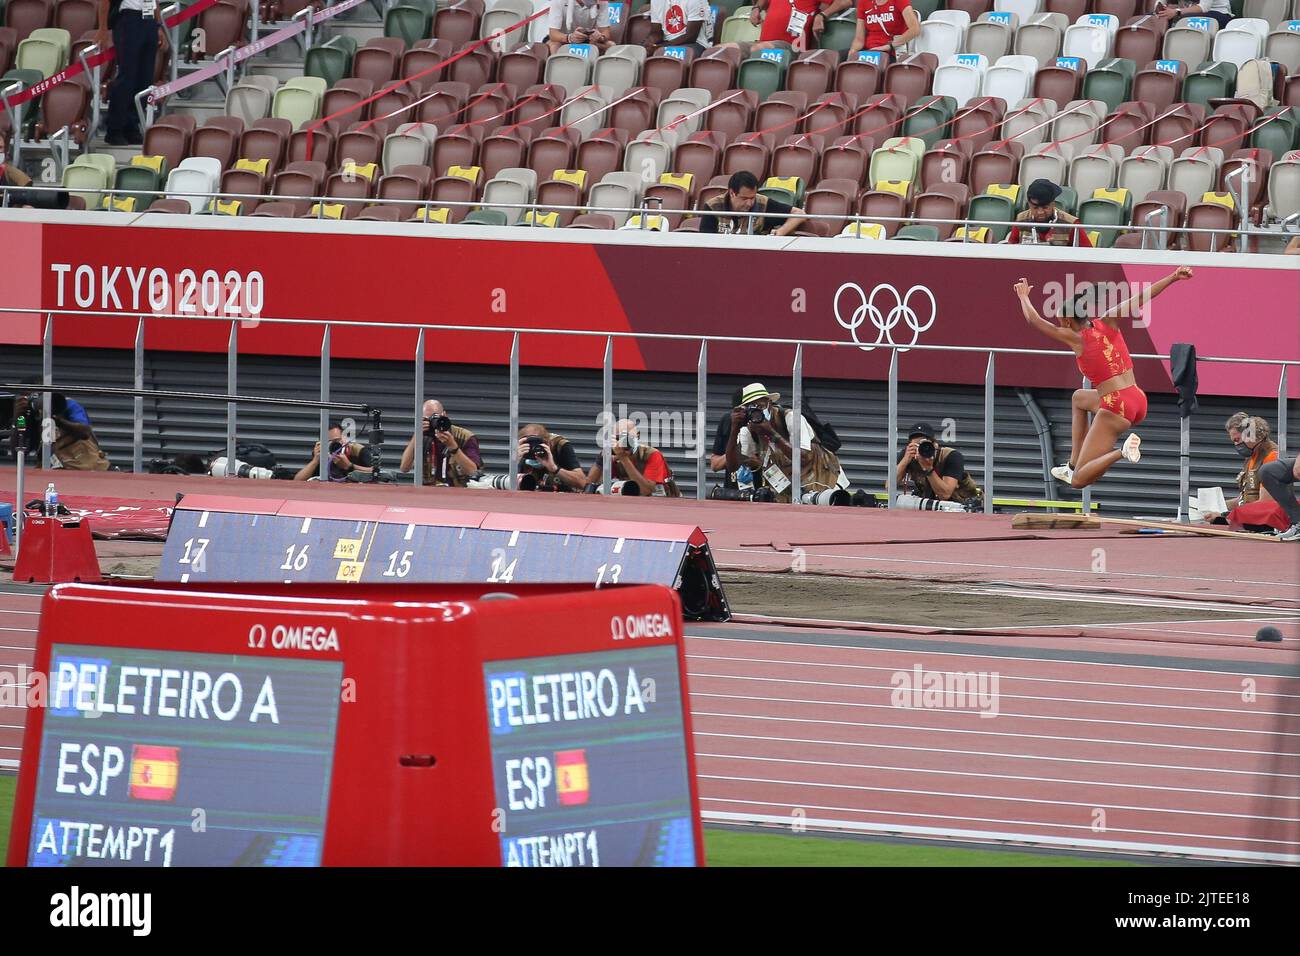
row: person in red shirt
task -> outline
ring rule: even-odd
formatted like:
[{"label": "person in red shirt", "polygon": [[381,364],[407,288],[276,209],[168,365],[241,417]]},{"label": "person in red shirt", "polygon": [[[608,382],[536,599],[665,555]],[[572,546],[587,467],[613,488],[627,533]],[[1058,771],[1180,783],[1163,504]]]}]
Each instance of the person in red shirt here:
[{"label": "person in red shirt", "polygon": [[771,48],[791,48],[797,51],[817,48],[819,39],[829,18],[849,8],[855,0],[756,0],[751,10],[750,19],[753,25],[762,25],[759,41],[753,44],[752,50]]},{"label": "person in red shirt", "polygon": [[[624,419],[617,422],[610,437],[612,460],[613,481],[624,483],[623,494],[664,495],[675,496],[676,486],[672,474],[660,450],[640,443],[635,423],[630,420]],[[588,476],[588,486],[599,485],[602,478],[602,458],[598,457]],[[625,486],[633,486],[637,490],[630,490]]]},{"label": "person in red shirt", "polygon": [[881,50],[895,54],[913,39],[920,35],[921,25],[919,16],[908,0],[858,0],[856,35],[848,53],[848,59],[854,59],[861,50]]},{"label": "person in red shirt", "polygon": [[[1039,332],[1072,348],[1080,372],[1095,384],[1095,388],[1073,392],[1072,449],[1069,465],[1052,473],[1078,490],[1099,481],[1109,467],[1122,458],[1134,464],[1140,460],[1140,437],[1132,432],[1118,451],[1114,447],[1120,435],[1146,418],[1147,396],[1136,384],[1131,357],[1118,323],[1119,318],[1137,319],[1143,306],[1175,282],[1192,278],[1192,269],[1181,267],[1131,298],[1098,316],[1089,316],[1082,300],[1092,297],[1087,291],[1067,309],[1063,309],[1056,325],[1044,320],[1028,299],[1032,288],[1024,277],[1014,285],[1026,321]],[[1088,412],[1096,413],[1090,427],[1087,421]]]}]

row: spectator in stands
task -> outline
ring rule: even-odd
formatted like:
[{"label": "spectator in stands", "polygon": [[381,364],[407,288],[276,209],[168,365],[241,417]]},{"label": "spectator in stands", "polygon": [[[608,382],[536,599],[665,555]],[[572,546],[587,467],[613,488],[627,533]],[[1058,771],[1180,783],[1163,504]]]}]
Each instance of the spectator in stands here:
[{"label": "spectator in stands", "polygon": [[921,31],[920,17],[908,0],[857,0],[857,24],[855,36],[848,53],[848,59],[854,59],[861,50],[882,51],[896,55],[905,48],[906,44],[920,35]]},{"label": "spectator in stands", "polygon": [[[750,20],[753,25],[762,25],[759,41],[750,46],[751,51],[771,48],[804,50],[817,48],[827,20],[851,6],[854,0],[757,0],[751,9]],[[739,47],[740,43],[724,44]]]},{"label": "spectator in stands", "polygon": [[677,47],[694,45],[696,55],[704,52],[712,43],[712,26],[708,0],[651,0],[650,11],[652,29],[645,42],[648,54],[652,55],[659,46]]},{"label": "spectator in stands", "polygon": [[593,44],[602,54],[613,45],[610,33],[609,3],[604,0],[553,0],[548,17],[548,46],[553,54],[566,44]]},{"label": "spectator in stands", "polygon": [[587,483],[587,474],[582,468],[572,443],[563,436],[551,433],[544,424],[528,424],[519,429],[518,456],[521,476],[531,477],[539,490],[581,491]]},{"label": "spectator in stands", "polygon": [[1155,15],[1168,23],[1183,17],[1208,17],[1217,21],[1219,30],[1223,28],[1234,18],[1231,8],[1230,0],[1169,0],[1169,2],[1160,2],[1155,5]]},{"label": "spectator in stands", "polygon": [[[805,210],[757,194],[758,181],[752,172],[741,170],[730,176],[727,192],[705,203],[699,231],[703,233],[742,234],[769,234],[786,237],[804,223]],[[737,216],[736,213],[754,213],[754,216]]]},{"label": "spectator in stands", "polygon": [[110,87],[107,126],[107,141],[110,146],[140,145],[144,141],[135,106],[135,96],[153,84],[158,48],[167,44],[159,12],[160,0],[98,0],[99,18],[95,43],[101,50],[105,49],[110,28],[116,55],[116,78]]},{"label": "spectator in stands", "polygon": [[[661,452],[652,446],[640,443],[638,431],[634,422],[624,419],[617,422],[609,440],[612,452],[613,485],[611,490],[615,493],[680,497],[673,475]],[[603,457],[598,457],[587,477],[588,485],[599,485],[603,476]],[[636,490],[628,490],[629,484]]]},{"label": "spectator in stands", "polygon": [[1072,246],[1092,247],[1085,230],[1066,228],[1079,222],[1077,218],[1057,208],[1055,201],[1062,191],[1060,186],[1046,179],[1038,179],[1029,184],[1026,192],[1027,208],[1016,217],[1016,222],[1004,242],[1013,244],[1028,243],[1043,243],[1061,246]]},{"label": "spectator in stands", "polygon": [[979,498],[982,492],[965,469],[964,458],[961,452],[938,441],[932,427],[925,423],[916,423],[909,431],[908,444],[896,467],[896,479],[899,489],[921,498],[964,503]]},{"label": "spectator in stands", "polygon": [[402,473],[409,473],[413,469],[416,451],[416,441],[420,440],[423,458],[423,480],[425,485],[463,487],[467,479],[482,470],[482,459],[477,438],[473,432],[452,422],[440,400],[428,400],[423,404],[420,430],[411,437],[403,451],[399,466]]},{"label": "spectator in stands", "polygon": [[42,390],[38,383],[28,382],[15,398],[14,409],[14,422],[20,417],[27,418],[27,446],[31,454],[41,447],[42,435],[47,423],[53,428],[52,453],[60,467],[70,470],[105,471],[110,467],[109,459],[99,445],[88,415],[80,403],[58,392],[52,392],[48,416],[43,414],[40,406]]},{"label": "spectator in stands", "polygon": [[[771,489],[779,502],[790,502],[792,483],[792,451],[790,437],[794,424],[793,410],[783,410],[779,404],[780,394],[768,391],[762,383],[754,382],[744,388],[739,405],[730,413],[731,424],[726,451],[726,468],[733,473],[745,465],[754,474],[756,487],[761,482]],[[803,492],[817,492],[837,488],[847,490],[849,484],[837,456],[824,448],[807,419],[800,415],[801,487]]]},{"label": "spectator in stands", "polygon": [[[345,441],[342,426],[332,422],[328,431],[328,480],[332,482],[349,481],[352,474],[367,475],[373,473],[373,460],[370,446],[354,441]],[[293,476],[295,481],[319,480],[321,448],[320,442],[316,441],[311,460]]]},{"label": "spectator in stands", "polygon": [[[1278,446],[1271,440],[1271,429],[1267,421],[1260,417],[1253,417],[1244,412],[1238,412],[1230,417],[1225,424],[1227,435],[1236,452],[1245,462],[1243,469],[1237,476],[1238,495],[1227,500],[1230,509],[1258,501],[1261,497],[1260,471],[1264,465],[1278,459]],[[1226,516],[1211,512],[1203,512],[1203,519],[1217,523],[1226,523]]]}]

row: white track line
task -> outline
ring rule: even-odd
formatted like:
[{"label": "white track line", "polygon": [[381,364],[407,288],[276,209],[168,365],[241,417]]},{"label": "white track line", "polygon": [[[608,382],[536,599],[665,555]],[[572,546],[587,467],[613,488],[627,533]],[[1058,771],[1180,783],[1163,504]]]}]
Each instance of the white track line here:
[{"label": "white track line", "polygon": [[[1058,846],[1233,859],[1262,862],[1300,863],[1300,854],[1292,854],[1118,841],[971,830],[963,830],[896,824],[881,824],[844,820],[807,818],[798,820],[801,825],[851,831],[974,839],[983,842],[1009,842]],[[744,814],[721,811],[702,811],[702,818],[719,822],[752,822],[790,826],[794,817],[765,814]],[[1279,841],[1234,838],[1119,828],[1111,832],[1261,844],[1274,843],[1290,844]],[[952,816],[936,818],[1011,825],[1025,825],[1080,830],[1091,829],[1083,826],[1055,824],[1023,824],[1019,821],[989,820],[982,818]],[[769,802],[700,798],[706,801],[756,806],[789,806]],[[832,807],[806,807],[815,810],[855,813],[889,813],[885,811],[871,811]],[[892,816],[925,816],[930,815],[898,813]]]},{"label": "white track line", "polygon": [[[1124,726],[1141,726],[1147,728],[1190,730],[1206,732],[1292,737],[1300,738],[1300,732],[1240,729],[1197,725],[1185,725],[1110,719],[1052,715],[1022,714],[999,712],[998,718],[1062,721],[1090,724],[1110,724]],[[895,707],[891,704],[875,704],[859,702],[825,701],[791,698],[777,698],[747,695],[696,693],[693,689],[689,696],[737,700],[788,703],[802,705],[850,707],[896,711],[905,710],[911,712],[918,709]],[[960,715],[982,719],[977,711],[935,708],[926,710],[931,713]],[[938,733],[946,732],[945,728],[935,726],[932,730]]]},{"label": "white track line", "polygon": [[[861,770],[884,771],[923,775],[941,775],[1064,785],[1069,786],[1151,790],[1167,793],[1194,794],[1255,799],[1266,798],[1300,801],[1300,795],[1261,794],[1257,792],[1244,792],[1093,780],[1081,780],[952,770],[807,760],[753,755],[697,753],[696,758],[727,759]],[[1018,797],[989,794],[968,794],[983,799],[1001,799],[1018,800]],[[815,785],[835,786],[839,785],[827,783]]]},{"label": "white track line", "polygon": [[[905,648],[874,647],[849,644],[826,644],[807,642],[762,640],[740,637],[723,637],[687,634],[687,638],[698,641],[721,642],[736,642],[760,646],[805,648],[810,647],[840,651],[974,658],[996,661],[1015,661],[1042,665],[1047,664],[1115,668],[1223,676],[1238,678],[1245,677],[1295,679],[1300,675],[1282,675],[1211,670],[1197,667],[1165,666],[1149,664],[1136,664],[1049,657],[1017,657],[998,654],[966,652],[959,650],[936,650]],[[928,640],[943,640],[943,635],[925,635]]]},{"label": "white track line", "polygon": [[[1286,717],[1300,720],[1300,713],[1285,711],[1280,712],[1167,704],[1068,698],[1064,697],[1005,694],[999,692],[997,696],[999,700],[1043,701],[1121,707],[1133,707],[1172,711],[1177,710],[1229,714],[1237,716]],[[855,684],[773,677],[766,677],[688,672],[688,680],[708,678],[724,680],[735,680],[859,689],[893,691],[897,689],[892,685]],[[977,709],[977,704],[967,708],[941,707],[932,709],[962,712]],[[832,704],[846,703],[841,701],[823,701]],[[903,707],[895,709],[913,709]]]},{"label": "white track line", "polygon": [[705,774],[697,774],[700,779],[820,789],[829,789],[966,800],[993,801],[1047,805],[1056,807],[1069,806],[1091,809],[1122,810],[1146,813],[1165,813],[1199,817],[1212,817],[1236,820],[1253,820],[1292,824],[1300,823],[1300,817],[1279,817],[1246,813],[1108,804],[1100,804],[1094,801],[1068,801],[1020,796],[996,796],[984,794],[877,787],[855,784],[842,784],[807,781]]},{"label": "white track line", "polygon": [[[1085,681],[1059,678],[1027,677],[1003,673],[1000,680],[1009,681],[1038,682],[1082,685],[1092,687],[1100,686],[1135,689],[1149,689],[1175,691],[1183,693],[1201,693],[1230,694],[1240,698],[1241,688],[1218,689],[1214,688],[1200,688],[1160,685],[1116,683],[1107,681]],[[715,660],[732,662],[772,664],[865,670],[898,673],[898,668],[883,666],[858,664],[826,663],[812,661],[688,654],[687,660]],[[1300,700],[1300,694],[1281,694],[1256,690],[1256,695]],[[933,670],[928,673],[950,674],[955,672],[944,670]],[[1283,681],[1288,678],[1276,678]]]},{"label": "white track line", "polygon": [[1294,758],[1300,755],[1294,752],[1247,750],[1236,747],[1219,747],[1185,744],[1034,734],[1004,731],[951,728],[940,729],[933,726],[925,726],[847,721],[818,718],[801,718],[763,715],[692,711],[692,718],[697,720],[702,717],[771,721],[785,723],[811,724],[900,731],[914,731],[930,734],[941,733],[945,735],[959,734],[976,735],[1013,739],[1027,739],[1149,748],[1275,757]]},{"label": "white track line", "polygon": [[1213,774],[1231,774],[1256,777],[1276,777],[1282,779],[1300,779],[1300,774],[1285,774],[1262,770],[1246,770],[1184,765],[1169,765],[1116,760],[971,750],[966,750],[854,741],[846,741],[812,738],[795,738],[759,735],[732,734],[695,730],[692,737],[712,737],[744,741],[751,740],[772,743],[831,746],[977,757],[984,757],[1125,767],[1147,770],[1166,770]]},{"label": "white track line", "polygon": [[1296,613],[1294,609],[1275,609],[1253,604],[1230,604],[1208,600],[1190,600],[1145,596],[1141,597],[1133,596],[1108,595],[1103,593],[1053,592],[1026,585],[1012,586],[999,585],[995,586],[979,586],[951,591],[950,593],[977,596],[1011,597],[1021,599],[1088,604],[1121,605],[1128,607],[1141,607],[1217,611],[1228,614],[1244,614],[1263,611],[1273,614],[1294,617]]}]

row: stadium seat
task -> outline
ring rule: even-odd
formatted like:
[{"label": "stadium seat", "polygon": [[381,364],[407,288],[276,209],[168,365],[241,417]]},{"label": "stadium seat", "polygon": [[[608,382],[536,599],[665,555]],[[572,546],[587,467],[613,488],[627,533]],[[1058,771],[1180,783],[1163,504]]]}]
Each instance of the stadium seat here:
[{"label": "stadium seat", "polygon": [[500,170],[496,177],[491,179],[485,184],[482,196],[484,209],[496,208],[507,216],[507,223],[512,225],[522,217],[524,210],[519,207],[533,203],[535,197],[537,184],[537,175],[533,170],[524,168],[514,168]]},{"label": "stadium seat", "polygon": [[354,53],[352,60],[352,75],[356,78],[370,80],[376,88],[381,88],[392,82],[398,75],[401,59],[405,51],[405,44],[400,38],[386,37],[373,37]]},{"label": "stadium seat", "polygon": [[1273,25],[1280,23],[1288,19],[1288,9],[1294,9],[1294,4],[1286,0],[1244,0],[1241,15],[1248,18],[1260,18]]},{"label": "stadium seat", "polygon": [[274,96],[280,83],[272,76],[247,75],[233,86],[226,95],[225,114],[242,119],[246,125],[270,115]]},{"label": "stadium seat", "polygon": [[968,222],[967,229],[974,230],[989,229],[989,241],[1000,242],[1008,235],[1015,216],[1014,204],[1008,197],[986,193],[972,198],[968,207],[967,218]]},{"label": "stadium seat", "polygon": [[1079,57],[1085,61],[1089,69],[1095,68],[1098,64],[1112,55],[1113,39],[1118,29],[1118,21],[1114,16],[1101,14],[1089,14],[1079,18],[1076,22],[1066,29],[1062,45],[1062,56]]},{"label": "stadium seat", "polygon": [[1080,98],[1085,72],[1085,62],[1079,57],[1057,57],[1048,65],[1040,67],[1034,77],[1033,97],[1051,101],[1058,107],[1064,107],[1068,102]]},{"label": "stadium seat", "polygon": [[1038,64],[1033,57],[1023,55],[1009,54],[1001,57],[989,67],[984,74],[981,92],[984,97],[996,97],[1007,103],[1014,103],[1029,97],[1033,90]]},{"label": "stadium seat", "polygon": [[1259,58],[1263,55],[1265,42],[1271,26],[1264,19],[1238,18],[1231,21],[1214,35],[1210,60],[1230,62],[1239,69],[1246,61]]},{"label": "stadium seat", "polygon": [[1181,240],[1181,234],[1177,230],[1183,226],[1187,207],[1187,198],[1181,192],[1160,190],[1148,194],[1146,198],[1134,206],[1131,222],[1135,226],[1164,227],[1154,232],[1140,232],[1139,247],[1164,249],[1175,248]]},{"label": "stadium seat", "polygon": [[655,124],[661,129],[666,128],[682,118],[690,116],[674,127],[678,131],[678,135],[697,132],[701,127],[702,121],[699,115],[689,115],[697,113],[709,104],[711,97],[707,90],[688,88],[681,88],[666,96],[660,104]]},{"label": "stadium seat", "polygon": [[[750,22],[751,6],[743,6],[738,8],[723,21],[717,41],[719,44],[732,43],[753,43],[759,39],[760,28]],[[827,32],[831,31],[828,23]]]},{"label": "stadium seat", "polygon": [[1194,203],[1187,209],[1186,228],[1190,230],[1217,230],[1213,233],[1197,232],[1188,232],[1186,237],[1190,251],[1233,251],[1235,240],[1232,230],[1237,218],[1236,213],[1226,205],[1211,201]]},{"label": "stadium seat", "polygon": [[970,20],[969,14],[959,10],[938,10],[921,24],[921,33],[911,44],[912,53],[930,53],[937,57],[941,63],[962,50]]},{"label": "stadium seat", "polygon": [[354,39],[345,35],[338,35],[321,44],[315,45],[308,49],[305,56],[304,75],[320,77],[330,86],[351,75],[352,69],[352,61],[356,48],[356,43]]},{"label": "stadium seat", "polygon": [[1292,107],[1276,107],[1267,111],[1258,119],[1257,127],[1251,137],[1250,145],[1271,150],[1275,156],[1280,157],[1300,145],[1300,116]]},{"label": "stadium seat", "polygon": [[1042,143],[1027,152],[1020,162],[1018,182],[1030,183],[1037,179],[1047,179],[1059,185],[1067,185],[1070,156],[1062,150],[1058,143]]},{"label": "stadium seat", "polygon": [[1018,17],[1015,13],[990,11],[980,15],[967,29],[963,52],[982,55],[991,63],[1012,52],[1015,33],[1018,27]]},{"label": "stadium seat", "polygon": [[994,0],[994,10],[1000,12],[1006,12],[1014,14],[1020,21],[1024,22],[1041,11],[1043,6],[1041,0]]},{"label": "stadium seat", "polygon": [[1235,89],[1237,69],[1235,65],[1226,61],[1201,63],[1196,69],[1189,73],[1183,85],[1183,98],[1185,103],[1209,106],[1211,99],[1231,98]]},{"label": "stadium seat", "polygon": [[941,231],[937,226],[930,224],[910,224],[900,229],[892,238],[899,240],[922,241],[936,242],[942,240]]},{"label": "stadium seat", "polygon": [[1155,118],[1155,109],[1149,104],[1141,101],[1131,100],[1120,103],[1103,121],[1103,141],[1121,146],[1123,152],[1129,152],[1147,144]]},{"label": "stadium seat", "polygon": [[825,222],[831,234],[838,234],[844,227],[848,218],[852,215],[858,192],[858,184],[855,180],[835,178],[823,178],[815,187],[806,193],[804,208],[809,215],[834,217]]},{"label": "stadium seat", "polygon": [[42,27],[32,30],[28,37],[19,41],[15,54],[15,68],[38,71],[46,79],[65,68],[68,64],[71,40],[67,30],[55,28]]},{"label": "stadium seat", "polygon": [[956,228],[955,222],[966,218],[970,195],[970,187],[963,183],[936,183],[933,187],[917,196],[914,203],[913,214],[917,220],[928,219],[949,220],[949,222],[920,224],[922,228],[935,230],[935,242],[949,238]]},{"label": "stadium seat", "polygon": [[489,6],[481,16],[479,31],[479,39],[489,39],[498,44],[502,50],[512,49],[530,42],[531,24],[509,30],[505,29],[530,17],[534,12],[531,0],[490,0]]},{"label": "stadium seat", "polygon": [[879,93],[882,87],[886,62],[882,53],[869,51],[861,51],[857,58],[844,61],[835,68],[835,89],[853,95],[863,101]]},{"label": "stadium seat", "polygon": [[740,171],[750,171],[761,183],[768,177],[774,138],[772,134],[751,133],[740,137],[725,148],[722,153],[721,174],[728,176]]},{"label": "stadium seat", "polygon": [[[1257,221],[1267,196],[1267,189],[1274,158],[1269,150],[1246,147],[1236,150],[1228,156],[1221,168],[1219,186],[1220,191],[1229,191],[1241,201],[1242,208]],[[1248,171],[1243,173],[1243,167]]]},{"label": "stadium seat", "polygon": [[195,120],[193,116],[180,114],[161,117],[145,130],[142,154],[148,156],[164,156],[167,171],[179,165],[180,161],[188,155],[195,130]]},{"label": "stadium seat", "polygon": [[209,119],[203,126],[196,130],[192,139],[190,153],[191,157],[207,157],[216,159],[219,169],[232,165],[237,154],[239,141],[244,131],[245,122],[237,116],[216,116]]},{"label": "stadium seat", "polygon": [[480,19],[482,14],[482,4],[474,4],[467,2],[461,2],[438,10],[434,17],[433,28],[433,35],[450,41],[453,45],[458,46],[478,39]]},{"label": "stadium seat", "polygon": [[576,167],[587,171],[593,181],[599,181],[605,174],[622,168],[622,159],[628,137],[625,131],[607,127],[590,136],[579,145],[576,161]]},{"label": "stadium seat", "polygon": [[191,157],[182,161],[180,165],[169,174],[165,188],[169,198],[179,199],[189,203],[191,213],[197,214],[205,208],[209,201],[209,195],[217,191],[222,171],[220,163],[211,157]]},{"label": "stadium seat", "polygon": [[[841,14],[827,20],[825,29],[820,39],[821,48],[834,51],[838,54],[846,54],[855,38],[856,26],[856,16],[854,8],[850,8]],[[727,42],[725,35],[721,42]]]},{"label": "stadium seat", "polygon": [[1169,165],[1172,161],[1172,149],[1164,146],[1142,146],[1120,161],[1117,181],[1119,186],[1128,190],[1132,196],[1135,203],[1142,203],[1150,193],[1164,191],[1168,178]]},{"label": "stadium seat", "polygon": [[260,204],[251,215],[255,217],[272,218],[292,218],[300,215],[297,211],[297,206],[291,202],[274,201]]},{"label": "stadium seat", "polygon": [[883,85],[884,94],[892,95],[900,106],[904,107],[929,94],[932,84],[933,74],[939,65],[936,55],[926,52],[920,52],[889,64],[885,70]]},{"label": "stadium seat", "polygon": [[769,48],[756,52],[748,59],[741,62],[737,74],[737,87],[754,91],[761,100],[765,100],[775,92],[784,88],[786,75],[791,59],[790,50],[774,49]]},{"label": "stadium seat", "polygon": [[735,88],[737,72],[743,56],[740,49],[733,47],[719,47],[711,48],[685,66],[689,74],[689,82],[681,82],[676,85],[708,90],[715,97],[730,89]]},{"label": "stadium seat", "polygon": [[573,90],[581,89],[591,84],[597,58],[597,48],[590,44],[570,44],[562,47],[547,58],[544,75],[546,83],[557,84]]},{"label": "stadium seat", "polygon": [[317,77],[300,76],[291,79],[274,92],[271,112],[271,116],[287,119],[295,130],[320,117],[322,101],[327,88],[324,80]]},{"label": "stadium seat", "polygon": [[1051,137],[1065,153],[1072,156],[1095,142],[1100,134],[1099,128],[1107,113],[1107,105],[1098,100],[1080,99],[1071,102],[1054,117],[1051,129]]},{"label": "stadium seat", "polygon": [[872,153],[868,173],[868,185],[874,185],[884,180],[915,182],[919,180],[921,162],[927,147],[925,141],[916,137],[895,137],[887,140],[876,150]]},{"label": "stadium seat", "polygon": [[878,224],[881,228],[880,238],[891,238],[901,227],[908,214],[909,204],[909,197],[889,190],[874,189],[862,192],[857,203],[857,215],[864,220]]},{"label": "stadium seat", "polygon": [[1155,17],[1143,16],[1125,22],[1116,35],[1113,51],[1116,58],[1128,59],[1139,65],[1145,65],[1160,57],[1160,48],[1163,37],[1163,26],[1157,26]]},{"label": "stadium seat", "polygon": [[1061,53],[1065,30],[1073,20],[1058,12],[1046,12],[1034,16],[1027,22],[1022,22],[1015,35],[1013,50],[1015,54],[1032,56],[1038,63],[1040,67],[1050,66]]},{"label": "stadium seat", "polygon": [[1019,181],[1019,168],[1025,148],[1017,142],[1003,142],[977,152],[972,157],[967,180],[973,194],[983,193],[990,184]]},{"label": "stadium seat", "polygon": [[950,125],[956,110],[956,103],[951,96],[934,95],[921,100],[914,104],[908,115],[902,123],[902,135],[922,140],[925,148],[929,148],[942,139],[950,137]]},{"label": "stadium seat", "polygon": [[1300,211],[1300,153],[1293,153],[1278,160],[1271,168],[1268,187],[1268,202],[1265,212],[1265,219],[1276,221],[1286,220]]},{"label": "stadium seat", "polygon": [[628,143],[624,155],[624,171],[635,173],[641,176],[644,183],[655,183],[661,174],[673,168],[673,153],[676,139],[670,135],[666,137],[657,130],[646,130],[631,138]]},{"label": "stadium seat", "polygon": [[960,54],[949,62],[944,63],[935,71],[932,88],[933,95],[951,97],[958,108],[980,95],[988,67],[988,60],[982,54]]},{"label": "stadium seat", "polygon": [[1282,64],[1284,71],[1288,74],[1300,72],[1300,20],[1291,20],[1272,30],[1266,41],[1265,58]]},{"label": "stadium seat", "polygon": [[328,171],[324,162],[314,160],[310,161],[291,161],[284,170],[276,174],[271,191],[279,201],[286,201],[295,203],[297,207],[296,215],[301,216],[309,210],[312,198],[323,194]]},{"label": "stadium seat", "polygon": [[610,172],[591,188],[588,203],[590,209],[607,213],[614,220],[614,227],[618,228],[625,224],[630,214],[628,210],[637,208],[642,200],[643,181],[639,173],[629,172]]},{"label": "stadium seat", "polygon": [[1119,146],[1112,144],[1101,144],[1090,148],[1071,159],[1069,167],[1068,180],[1080,195],[1091,197],[1097,188],[1111,188],[1116,185],[1120,162],[1123,157],[1123,151]]},{"label": "stadium seat", "polygon": [[596,60],[593,82],[604,91],[612,100],[622,96],[625,92],[639,85],[642,66],[646,58],[646,49],[639,46],[622,45],[613,47]]},{"label": "stadium seat", "polygon": [[1158,60],[1151,63],[1139,71],[1135,76],[1132,89],[1132,99],[1149,103],[1160,113],[1166,110],[1182,98],[1182,85],[1185,79],[1187,70],[1186,65],[1177,61]]},{"label": "stadium seat", "polygon": [[818,49],[801,52],[797,55],[787,71],[787,89],[796,92],[802,92],[808,95],[810,101],[814,101],[834,88],[839,63],[835,51]]},{"label": "stadium seat", "polygon": [[589,88],[568,101],[560,115],[563,124],[577,130],[582,137],[589,135],[602,127],[605,120],[604,116],[608,102],[597,88]]},{"label": "stadium seat", "polygon": [[1170,190],[1183,193],[1187,199],[1189,207],[1198,202],[1205,193],[1216,189],[1219,179],[1219,173],[1222,162],[1222,152],[1214,147],[1194,147],[1187,149],[1170,164],[1168,186]]},{"label": "stadium seat", "polygon": [[1162,59],[1174,60],[1189,64],[1198,64],[1210,59],[1213,39],[1218,29],[1217,21],[1206,17],[1187,17],[1179,20],[1166,30],[1162,46]]},{"label": "stadium seat", "polygon": [[433,14],[436,4],[431,0],[397,0],[384,12],[383,35],[387,37],[399,37],[408,47],[430,35]]},{"label": "stadium seat", "polygon": [[1136,72],[1136,64],[1131,60],[1119,58],[1108,58],[1089,70],[1085,77],[1082,98],[1105,102],[1108,111],[1114,111],[1119,104],[1130,99],[1133,79]]}]

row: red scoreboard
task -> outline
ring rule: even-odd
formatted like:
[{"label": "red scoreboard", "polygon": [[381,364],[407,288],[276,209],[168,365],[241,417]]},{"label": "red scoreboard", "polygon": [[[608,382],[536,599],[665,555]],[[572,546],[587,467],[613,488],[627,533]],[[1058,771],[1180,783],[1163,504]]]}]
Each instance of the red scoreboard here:
[{"label": "red scoreboard", "polygon": [[44,601],[8,864],[37,866],[346,865],[666,866],[703,864],[678,595],[664,586],[489,585],[210,585],[203,587],[63,585],[50,590]]}]

